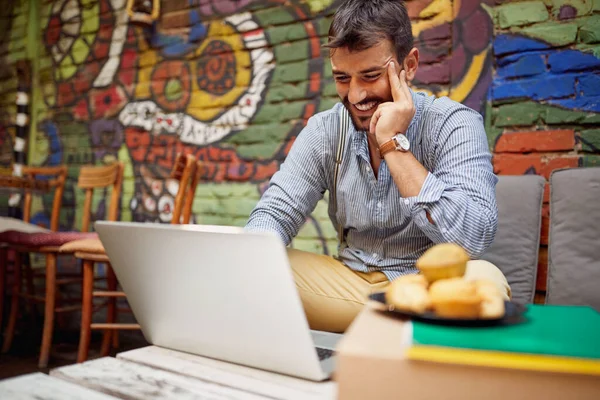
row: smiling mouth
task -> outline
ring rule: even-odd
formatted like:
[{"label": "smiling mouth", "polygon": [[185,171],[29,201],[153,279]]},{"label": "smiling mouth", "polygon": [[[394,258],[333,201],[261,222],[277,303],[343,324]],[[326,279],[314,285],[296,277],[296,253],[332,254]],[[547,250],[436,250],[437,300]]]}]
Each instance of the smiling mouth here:
[{"label": "smiling mouth", "polygon": [[367,112],[373,110],[377,106],[377,102],[375,101],[370,101],[372,102],[356,104],[353,106],[358,110],[362,112]]}]

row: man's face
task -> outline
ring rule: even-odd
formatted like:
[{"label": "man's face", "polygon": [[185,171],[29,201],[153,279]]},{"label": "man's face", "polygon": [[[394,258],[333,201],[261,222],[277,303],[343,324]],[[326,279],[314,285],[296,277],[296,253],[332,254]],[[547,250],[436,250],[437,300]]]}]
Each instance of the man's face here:
[{"label": "man's face", "polygon": [[386,39],[366,50],[358,52],[351,52],[346,48],[339,48],[332,51],[331,61],[333,74],[336,84],[336,89],[345,106],[349,111],[356,129],[362,131],[368,131],[371,118],[380,103],[393,102],[387,69],[389,62],[393,61],[399,66],[391,41]]}]

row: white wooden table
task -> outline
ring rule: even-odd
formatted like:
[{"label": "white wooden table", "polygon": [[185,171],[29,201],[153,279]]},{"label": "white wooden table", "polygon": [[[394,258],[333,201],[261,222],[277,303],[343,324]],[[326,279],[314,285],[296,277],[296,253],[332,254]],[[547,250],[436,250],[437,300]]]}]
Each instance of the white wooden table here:
[{"label": "white wooden table", "polygon": [[224,362],[152,346],[118,354],[116,358],[107,357],[55,369],[50,372],[50,376],[39,373],[31,374],[11,379],[0,381],[0,399],[63,399],[70,400],[85,399],[96,400],[120,398],[121,399],[216,399],[241,399],[245,400],[274,399],[335,399],[337,391],[336,385],[333,381],[313,382]]}]

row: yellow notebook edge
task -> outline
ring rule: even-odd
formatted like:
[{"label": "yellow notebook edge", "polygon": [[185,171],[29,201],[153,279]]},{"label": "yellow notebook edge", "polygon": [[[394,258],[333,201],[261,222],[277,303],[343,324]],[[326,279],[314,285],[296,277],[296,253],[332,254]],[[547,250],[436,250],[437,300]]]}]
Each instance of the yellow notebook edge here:
[{"label": "yellow notebook edge", "polygon": [[549,355],[525,354],[483,350],[448,348],[450,347],[417,345],[413,345],[407,349],[406,357],[411,360],[434,362],[441,363],[513,369],[536,371],[593,375],[600,376],[600,360],[594,360],[571,357],[565,357]]}]

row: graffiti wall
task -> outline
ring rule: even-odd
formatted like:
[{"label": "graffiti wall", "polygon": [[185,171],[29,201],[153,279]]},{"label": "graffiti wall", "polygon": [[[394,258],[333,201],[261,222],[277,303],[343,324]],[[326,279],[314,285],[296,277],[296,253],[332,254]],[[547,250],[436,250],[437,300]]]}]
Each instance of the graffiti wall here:
[{"label": "graffiti wall", "polygon": [[[163,184],[179,151],[189,152],[204,161],[206,168],[194,202],[194,221],[209,224],[243,225],[273,173],[277,170],[309,116],[331,107],[337,100],[326,51],[321,48],[339,0],[162,0],[160,17],[150,26],[134,25],[125,9],[126,0],[18,0],[0,11],[0,66],[9,66],[23,56],[24,30],[31,15],[30,2],[39,5],[38,34],[26,39],[36,41],[36,81],[32,110],[35,125],[29,143],[30,162],[37,164],[69,164],[72,184],[66,194],[62,228],[78,228],[82,198],[73,185],[79,166],[88,163],[106,163],[119,158],[127,164],[120,218],[139,221],[169,221],[174,189]],[[441,96],[446,95],[485,114],[490,145],[495,152],[494,165],[499,174],[537,173],[547,176],[554,167],[596,165],[599,144],[598,87],[600,5],[597,0],[500,1],[496,0],[411,0],[406,2],[422,61],[413,88]],[[327,219],[325,203],[320,203],[292,245],[302,249],[331,254],[335,252],[335,233]],[[10,165],[13,108],[9,95],[14,90],[9,72],[0,79],[3,96],[0,115],[0,166]],[[98,219],[105,208],[102,194],[94,201]],[[37,217],[42,221],[50,204],[39,203]]]},{"label": "graffiti wall", "polygon": [[[119,158],[127,164],[121,218],[125,220],[169,222],[175,189],[162,184],[179,152],[189,152],[204,161],[206,169],[194,203],[194,221],[212,224],[243,225],[274,172],[278,169],[294,140],[310,116],[331,107],[337,100],[326,51],[322,50],[332,15],[340,1],[326,0],[161,1],[161,15],[151,27],[133,24],[126,10],[126,0],[58,0],[41,2],[39,17],[37,97],[33,109],[36,125],[28,147],[33,163],[50,165],[68,163],[72,182],[65,195],[62,228],[77,228],[82,197],[74,187],[78,167],[87,163],[106,163]],[[488,1],[417,0],[407,2],[423,64],[413,86],[440,95],[447,95],[483,111],[491,74],[493,26]],[[335,233],[329,223],[325,203],[319,205],[293,244],[299,248],[332,254],[335,250]],[[27,20],[29,1],[20,0],[2,21],[6,24]],[[5,165],[9,163],[10,145],[7,122],[0,129]],[[42,202],[36,216],[42,223],[51,204]],[[95,201],[98,219],[106,207],[102,195]],[[13,62],[20,56],[6,53],[3,62]],[[8,39],[0,38],[0,47],[16,36],[7,34]]]}]

